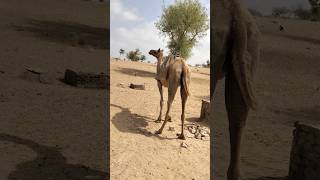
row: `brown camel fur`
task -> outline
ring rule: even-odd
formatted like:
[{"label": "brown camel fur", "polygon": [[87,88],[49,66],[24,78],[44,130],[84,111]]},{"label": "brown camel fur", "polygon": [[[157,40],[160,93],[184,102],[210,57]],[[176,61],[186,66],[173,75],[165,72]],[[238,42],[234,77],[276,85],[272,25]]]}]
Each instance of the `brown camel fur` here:
[{"label": "brown camel fur", "polygon": [[259,45],[260,33],[256,24],[253,18],[249,13],[247,9],[243,7],[238,0],[213,0],[211,7],[211,17],[213,17],[213,26],[211,30],[213,46],[211,46],[211,51],[214,62],[211,65],[211,90],[210,97],[212,102],[214,101],[213,96],[217,83],[221,79],[225,76],[225,100],[229,123],[230,145],[230,153],[231,153],[229,166],[227,174],[229,180],[240,180],[240,152],[241,138],[248,114],[250,108],[255,110],[257,106],[253,88],[253,83],[255,71],[260,54],[260,49]]},{"label": "brown camel fur", "polygon": [[157,71],[156,78],[161,98],[160,99],[160,111],[159,116],[156,122],[161,122],[163,102],[163,95],[162,86],[167,87],[168,89],[168,93],[167,110],[164,121],[160,129],[155,134],[161,134],[167,121],[171,120],[170,114],[171,106],[178,88],[180,85],[180,93],[182,102],[181,127],[181,133],[178,138],[185,140],[184,131],[185,107],[187,99],[190,94],[189,86],[190,82],[190,75],[191,73],[189,68],[184,59],[180,57],[175,57],[172,55],[166,56],[168,57],[163,57],[163,50],[157,49],[159,50],[149,50],[149,54],[157,58]]}]

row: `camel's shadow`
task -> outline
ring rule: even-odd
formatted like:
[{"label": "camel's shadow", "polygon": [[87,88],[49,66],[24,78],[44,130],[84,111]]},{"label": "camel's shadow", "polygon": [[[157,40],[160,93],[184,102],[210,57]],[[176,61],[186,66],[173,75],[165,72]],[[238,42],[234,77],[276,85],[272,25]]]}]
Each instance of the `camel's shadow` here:
[{"label": "camel's shadow", "polygon": [[151,77],[149,78],[156,77],[156,74],[153,72],[142,70],[130,68],[118,68],[117,71],[121,73],[133,76],[146,77]]},{"label": "camel's shadow", "polygon": [[85,180],[92,179],[101,180],[105,180],[109,179],[109,173],[95,170],[89,168],[83,165],[77,164],[68,164],[66,159],[57,147],[52,147],[44,146],[30,140],[2,133],[0,133],[0,141],[5,141],[18,144],[23,145],[31,149],[37,153],[37,157],[31,161],[24,162],[17,165],[15,170],[8,175],[8,180],[45,180]]},{"label": "camel's shadow", "polygon": [[41,20],[29,19],[25,25],[13,25],[10,27],[17,31],[28,34],[35,37],[50,41],[67,44],[67,45],[84,47],[82,46],[90,46],[97,49],[109,49],[109,40],[110,40],[109,36],[110,32],[109,29],[97,27],[93,27],[83,24],[76,23],[72,22],[60,21],[47,21]]},{"label": "camel's shadow", "polygon": [[149,117],[139,115],[131,112],[128,108],[124,108],[118,105],[112,104],[109,105],[121,109],[121,112],[115,114],[111,120],[111,121],[119,131],[124,132],[140,134],[144,135],[147,137],[155,137],[161,140],[165,140],[164,139],[169,140],[178,139],[176,138],[171,138],[163,137],[160,135],[155,134],[155,132],[153,132],[149,131],[146,127],[151,123],[155,123],[155,119],[153,119]]}]

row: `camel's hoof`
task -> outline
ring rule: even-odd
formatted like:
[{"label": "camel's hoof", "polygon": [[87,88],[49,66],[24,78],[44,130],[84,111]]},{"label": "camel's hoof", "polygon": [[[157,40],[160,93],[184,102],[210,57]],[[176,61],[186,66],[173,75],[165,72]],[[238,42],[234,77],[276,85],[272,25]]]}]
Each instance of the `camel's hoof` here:
[{"label": "camel's hoof", "polygon": [[178,138],[178,139],[185,140],[187,139],[185,137],[184,134],[177,134]]},{"label": "camel's hoof", "polygon": [[159,130],[154,133],[156,134],[161,134],[163,132]]}]

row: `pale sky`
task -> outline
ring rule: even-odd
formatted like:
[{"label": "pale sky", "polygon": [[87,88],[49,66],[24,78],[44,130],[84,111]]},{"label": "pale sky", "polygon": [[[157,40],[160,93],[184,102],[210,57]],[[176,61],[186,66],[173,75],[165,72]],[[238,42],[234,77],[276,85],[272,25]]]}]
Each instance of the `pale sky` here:
[{"label": "pale sky", "polygon": [[[154,57],[148,54],[150,49],[157,49],[159,48],[164,49],[164,53],[166,56],[169,52],[167,48],[167,41],[159,33],[154,24],[160,17],[162,12],[163,2],[167,6],[174,3],[174,0],[110,0],[110,49],[111,57],[119,57],[119,52],[120,48],[124,49],[126,53],[137,48],[145,55],[147,61],[155,62],[156,60]],[[192,50],[192,56],[187,60],[189,64],[201,64],[210,59],[210,32],[208,29],[207,36],[203,37],[199,42]],[[210,4],[210,0],[200,0],[201,4],[206,8],[209,16]]]}]

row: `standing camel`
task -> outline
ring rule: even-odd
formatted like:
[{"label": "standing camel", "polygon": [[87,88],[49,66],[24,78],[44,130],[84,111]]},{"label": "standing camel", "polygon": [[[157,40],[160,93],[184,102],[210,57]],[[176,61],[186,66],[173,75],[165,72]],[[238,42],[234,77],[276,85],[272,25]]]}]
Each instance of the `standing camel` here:
[{"label": "standing camel", "polygon": [[181,128],[181,133],[178,138],[185,140],[184,131],[185,110],[185,106],[187,101],[187,99],[190,94],[189,86],[190,82],[190,70],[184,59],[180,57],[176,57],[172,55],[168,56],[164,58],[163,55],[163,50],[157,49],[159,50],[149,50],[149,54],[157,58],[157,68],[156,79],[160,94],[160,111],[159,116],[156,122],[161,122],[163,103],[163,95],[162,86],[167,87],[168,89],[168,93],[167,110],[164,121],[160,129],[155,134],[161,134],[167,121],[171,120],[170,112],[172,103],[174,99],[177,90],[180,85],[180,92],[182,104],[181,123],[182,121]]},{"label": "standing camel", "polygon": [[241,138],[248,114],[250,108],[251,109],[255,110],[257,105],[253,87],[253,80],[257,64],[260,54],[260,49],[259,45],[260,33],[256,24],[253,18],[249,13],[247,9],[240,4],[239,0],[213,0],[211,7],[211,17],[213,17],[213,29],[211,29],[213,46],[211,46],[211,51],[214,63],[211,63],[211,88],[210,98],[212,103],[214,101],[213,96],[218,81],[225,77],[225,101],[227,113],[229,121],[230,147],[230,151],[231,155],[227,174],[228,180],[240,180],[240,152]]}]

